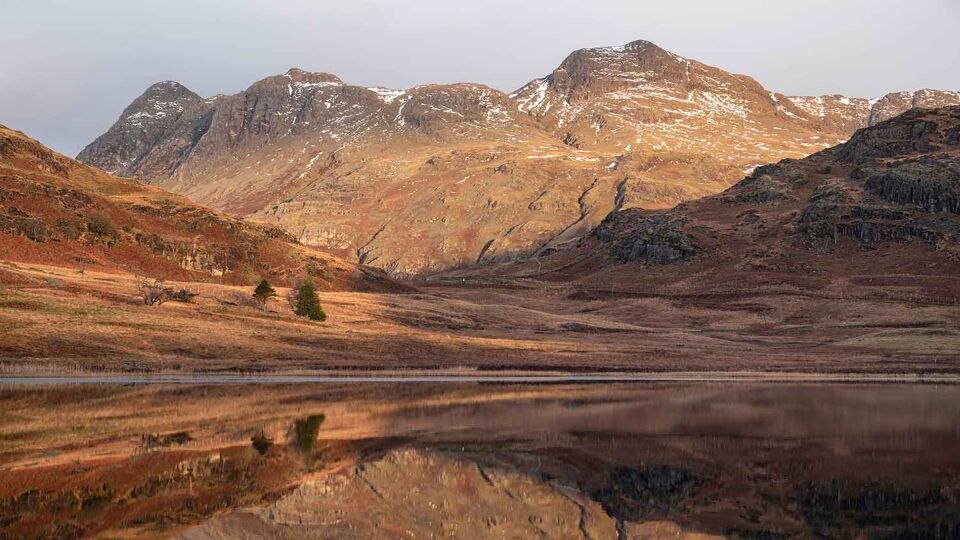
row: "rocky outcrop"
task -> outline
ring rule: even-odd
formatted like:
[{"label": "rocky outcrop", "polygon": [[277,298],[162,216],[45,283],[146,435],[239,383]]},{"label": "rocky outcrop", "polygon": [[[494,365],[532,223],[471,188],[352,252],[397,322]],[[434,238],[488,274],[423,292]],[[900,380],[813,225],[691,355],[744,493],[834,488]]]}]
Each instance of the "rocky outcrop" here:
[{"label": "rocky outcrop", "polygon": [[617,260],[623,262],[640,262],[657,265],[681,261],[692,257],[697,251],[692,239],[683,229],[686,223],[685,219],[667,214],[647,217],[638,219],[640,212],[630,210],[623,212],[616,212],[607,217],[601,225],[593,231],[593,236],[610,245],[610,253]]},{"label": "rocky outcrop", "polygon": [[779,175],[795,184],[819,180],[811,172],[808,163],[826,163],[815,170],[818,174],[831,175],[834,168],[855,165],[847,177],[820,180],[796,220],[796,232],[812,248],[831,250],[843,236],[864,243],[902,242],[918,240],[935,246],[956,241],[960,223],[949,217],[930,217],[922,214],[960,214],[960,176],[950,138],[951,130],[960,123],[960,107],[948,107],[934,112],[917,109],[858,132],[845,144],[801,162],[778,164]]},{"label": "rocky outcrop", "polygon": [[[915,109],[872,127],[861,129],[846,143],[800,160],[790,159],[755,169],[751,175],[721,194],[683,204],[661,213],[632,210],[612,213],[593,232],[590,242],[583,242],[566,256],[584,258],[583,250],[596,249],[612,262],[651,265],[687,261],[684,267],[697,268],[706,273],[732,264],[734,273],[749,269],[805,272],[828,264],[833,273],[857,252],[888,253],[909,248],[932,269],[960,261],[960,148],[955,133],[960,124],[960,106],[937,109]],[[899,261],[908,268],[915,260]]]},{"label": "rocky outcrop", "polygon": [[953,163],[931,158],[927,158],[916,162],[896,165],[884,172],[870,176],[864,183],[864,188],[888,201],[903,204],[912,204],[926,212],[948,212],[960,215],[960,167]]},{"label": "rocky outcrop", "polygon": [[938,132],[938,124],[928,119],[926,112],[922,110],[915,110],[906,113],[894,121],[883,122],[869,129],[860,130],[852,136],[848,142],[839,146],[836,150],[836,158],[843,162],[855,165],[861,165],[867,160],[875,158],[888,158],[913,154],[930,152],[936,148],[935,144],[943,139],[943,135]]},{"label": "rocky outcrop", "polygon": [[789,167],[789,162],[785,161],[780,163],[762,166],[757,168],[746,178],[723,193],[722,199],[732,203],[751,203],[764,204],[787,199],[792,197],[793,184],[799,180],[802,176],[799,172]]}]

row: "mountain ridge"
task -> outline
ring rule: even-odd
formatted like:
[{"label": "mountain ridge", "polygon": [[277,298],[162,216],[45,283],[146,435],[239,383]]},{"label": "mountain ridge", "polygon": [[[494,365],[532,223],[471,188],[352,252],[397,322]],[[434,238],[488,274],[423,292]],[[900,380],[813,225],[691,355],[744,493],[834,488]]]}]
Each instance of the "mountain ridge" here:
[{"label": "mountain ridge", "polygon": [[339,255],[367,261],[403,276],[454,266],[513,257],[559,245],[587,233],[615,208],[663,208],[723,190],[755,166],[786,157],[801,157],[841,141],[870,122],[915,104],[960,102],[960,93],[922,91],[871,100],[841,97],[791,97],[768,91],[749,76],[732,74],[676,55],[641,39],[624,46],[575,50],[548,76],[533,80],[510,95],[475,83],[421,85],[402,90],[348,85],[334,75],[296,69],[259,80],[238,95],[173,100],[172,109],[183,108],[174,122],[163,116],[147,129],[130,125],[133,114],[153,112],[128,108],[115,125],[77,156],[82,160],[118,174],[136,176],[233,215],[280,225],[305,243]]}]

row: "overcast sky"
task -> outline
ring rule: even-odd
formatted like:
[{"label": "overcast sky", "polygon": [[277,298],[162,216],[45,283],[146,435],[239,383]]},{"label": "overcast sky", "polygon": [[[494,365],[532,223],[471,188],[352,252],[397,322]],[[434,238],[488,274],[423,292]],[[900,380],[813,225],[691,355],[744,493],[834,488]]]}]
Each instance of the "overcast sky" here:
[{"label": "overcast sky", "polygon": [[175,79],[203,96],[240,91],[258,79],[294,68],[335,73],[349,83],[403,88],[426,82],[476,81],[509,92],[533,78],[547,74],[574,48],[622,44],[644,38],[683,56],[756,78],[769,89],[790,94],[840,93],[871,98],[892,91],[927,87],[960,90],[960,0],[658,0],[654,2],[638,0],[166,0],[159,2],[125,0],[0,0],[0,123],[24,131],[55,149],[72,156],[114,122],[123,108],[153,82]]}]

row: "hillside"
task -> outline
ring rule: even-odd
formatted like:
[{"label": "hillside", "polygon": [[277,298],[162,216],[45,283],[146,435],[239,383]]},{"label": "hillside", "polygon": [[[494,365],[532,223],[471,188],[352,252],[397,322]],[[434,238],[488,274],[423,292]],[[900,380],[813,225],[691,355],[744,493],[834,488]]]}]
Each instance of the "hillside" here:
[{"label": "hillside", "polygon": [[402,275],[419,274],[455,266],[507,259],[557,246],[586,234],[614,209],[661,208],[721,191],[755,166],[787,157],[799,158],[846,139],[856,129],[916,106],[960,103],[960,94],[935,91],[895,94],[876,101],[839,96],[790,97],[768,91],[752,79],[680,57],[642,40],[620,47],[584,49],[572,53],[555,71],[509,95],[478,84],[425,85],[403,90],[351,86],[334,75],[293,70],[258,81],[239,94],[204,99],[175,82],[157,83],[131,104],[111,128],[79,154],[78,159],[116,174],[140,178],[239,217],[279,225],[304,243]]},{"label": "hillside", "polygon": [[[756,168],[752,174],[724,192],[663,211],[628,209],[610,214],[586,239],[542,257],[488,269],[494,275],[527,277],[535,267],[539,279],[571,281],[586,290],[602,288],[597,294],[648,292],[732,295],[770,289],[853,291],[860,289],[891,298],[907,293],[936,304],[954,305],[960,301],[960,195],[960,106],[937,109],[916,109],[857,132],[850,141],[801,160],[787,160]],[[465,276],[485,273],[482,268],[462,272]]]},{"label": "hillside", "polygon": [[821,369],[835,361],[850,367],[859,353],[872,370],[916,369],[918,362],[931,362],[926,369],[954,370],[960,363],[960,196],[960,107],[917,109],[857,132],[849,142],[800,160],[786,160],[759,168],[727,191],[664,211],[625,210],[610,214],[587,238],[537,258],[440,274],[427,281],[436,284],[478,283],[488,288],[520,284],[567,303],[568,309],[588,314],[594,322],[569,327],[573,331],[605,335],[616,325],[628,324],[646,328],[687,328],[697,336],[684,338],[662,353],[676,356],[678,364],[707,337],[719,339],[701,352],[715,358],[725,346],[740,345],[743,360],[759,345],[766,353],[804,369]]},{"label": "hillside", "polygon": [[53,152],[19,132],[0,125],[0,260],[112,273],[130,273],[150,278],[248,285],[263,277],[286,286],[310,271],[323,278],[316,281],[321,288],[331,290],[400,290],[404,287],[387,278],[382,271],[358,266],[300,245],[292,236],[275,227],[236,220],[135,180],[117,178]]}]

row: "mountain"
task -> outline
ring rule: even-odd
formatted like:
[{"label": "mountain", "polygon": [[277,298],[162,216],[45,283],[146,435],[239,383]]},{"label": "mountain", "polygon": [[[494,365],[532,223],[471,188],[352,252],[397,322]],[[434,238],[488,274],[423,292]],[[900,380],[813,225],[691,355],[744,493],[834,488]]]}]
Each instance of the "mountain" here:
[{"label": "mountain", "polygon": [[192,113],[186,111],[203,102],[202,98],[178,83],[171,81],[164,81],[153,85],[127,107],[121,115],[121,120],[111,127],[109,136],[100,137],[77,156],[79,160],[114,174],[128,171],[137,166],[144,155],[152,151],[169,130],[175,126],[180,119],[186,120]]},{"label": "mountain", "polygon": [[[132,179],[117,178],[52,151],[19,132],[0,125],[0,260],[25,263],[132,273],[155,278],[188,281],[206,281],[246,285],[265,277],[278,284],[289,285],[306,273],[315,273],[320,289],[385,291],[406,289],[377,269],[362,267],[300,245],[290,234],[270,225],[243,222],[189,202],[185,199]],[[174,108],[148,100],[158,113],[151,121],[142,116],[141,131],[157,133],[164,122],[172,122]],[[163,91],[175,92],[189,108],[190,95],[172,85]]]},{"label": "mountain", "polygon": [[521,110],[538,118],[551,132],[573,146],[630,151],[653,151],[667,149],[674,151],[704,152],[741,165],[771,153],[794,153],[823,148],[828,141],[846,140],[855,130],[888,119],[914,107],[936,107],[960,103],[960,93],[928,90],[890,94],[879,100],[853,99],[838,95],[812,97],[790,96],[769,92],[753,79],[680,57],[642,39],[620,47],[589,48],[572,52],[551,75],[532,81],[512,95]]},{"label": "mountain", "polygon": [[819,119],[824,129],[844,135],[848,135],[857,129],[875,125],[880,122],[894,117],[912,108],[935,108],[960,104],[960,93],[940,90],[923,89],[913,92],[894,92],[877,99],[849,98],[839,95],[818,96],[814,97],[794,96],[786,96],[791,103],[805,112],[810,119]]},{"label": "mountain", "polygon": [[278,225],[306,244],[405,276],[546,251],[585,235],[613,210],[631,208],[658,209],[721,191],[756,166],[787,157],[798,158],[845,140],[853,131],[916,105],[960,103],[960,94],[930,91],[890,95],[876,102],[839,96],[790,97],[770,92],[752,79],[679,57],[648,42],[637,41],[622,47],[583,49],[570,54],[554,72],[508,95],[479,84],[424,85],[404,90],[353,86],[330,74],[294,70],[258,81],[239,94],[203,99],[175,82],[157,83],[127,108],[113,127],[81,152],[78,159],[116,174],[140,178],[236,216]]},{"label": "mountain", "polygon": [[[743,310],[764,309],[750,298],[775,295],[791,316],[807,320],[854,311],[866,298],[891,305],[902,301],[932,316],[934,306],[960,305],[960,106],[935,109],[915,109],[856,132],[848,142],[799,160],[790,159],[756,168],[753,173],[722,193],[662,211],[628,209],[612,213],[588,236],[571,246],[537,259],[471,271],[513,278],[522,277],[572,282],[584,299],[648,294],[671,295],[717,304],[739,305]],[[842,309],[835,305],[819,314],[808,306],[791,306],[790,297],[847,302]]]}]

